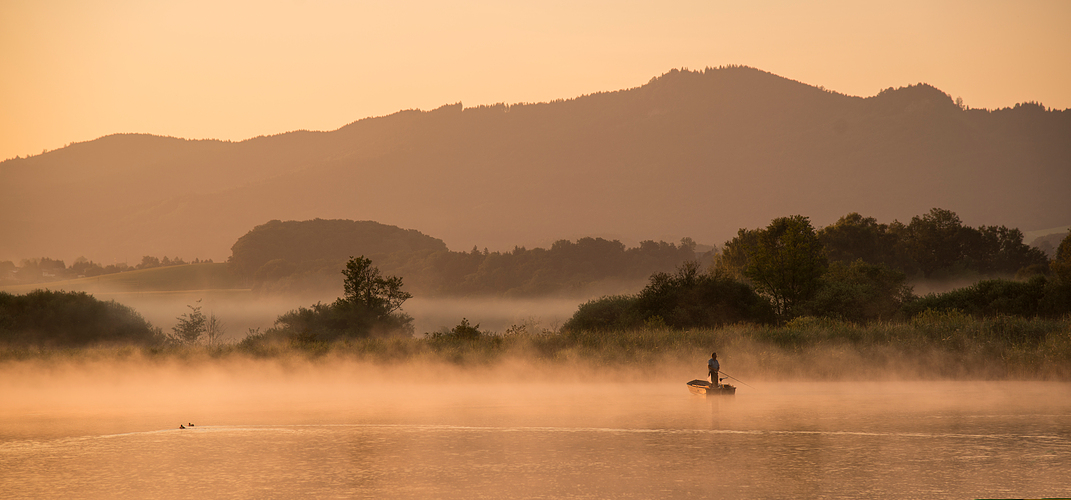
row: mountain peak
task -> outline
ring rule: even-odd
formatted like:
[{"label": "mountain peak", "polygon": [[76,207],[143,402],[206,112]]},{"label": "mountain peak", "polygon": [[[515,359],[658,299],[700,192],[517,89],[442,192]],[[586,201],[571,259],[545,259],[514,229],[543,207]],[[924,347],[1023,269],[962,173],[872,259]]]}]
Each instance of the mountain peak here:
[{"label": "mountain peak", "polygon": [[881,91],[870,99],[882,106],[897,107],[903,109],[915,106],[932,106],[949,110],[960,110],[950,95],[928,84],[919,83],[894,89],[890,87]]},{"label": "mountain peak", "polygon": [[673,69],[639,87],[535,104],[463,107],[460,103],[363,119],[332,132],[279,134],[236,143],[116,135],[34,158],[33,165],[0,164],[0,186],[18,186],[0,197],[0,260],[40,257],[72,259],[78,256],[105,262],[151,255],[223,259],[236,239],[267,220],[371,220],[437,235],[451,248],[545,246],[556,240],[598,236],[634,244],[646,239],[674,241],[686,236],[707,244],[724,242],[740,228],[762,227],[775,217],[802,213],[821,226],[853,211],[884,220],[904,220],[938,205],[956,211],[966,224],[1032,228],[1068,225],[1071,152],[1071,114],[1025,105],[1007,112],[961,112],[949,95],[926,83],[887,90],[867,99],[837,94],[744,65],[699,70]]}]

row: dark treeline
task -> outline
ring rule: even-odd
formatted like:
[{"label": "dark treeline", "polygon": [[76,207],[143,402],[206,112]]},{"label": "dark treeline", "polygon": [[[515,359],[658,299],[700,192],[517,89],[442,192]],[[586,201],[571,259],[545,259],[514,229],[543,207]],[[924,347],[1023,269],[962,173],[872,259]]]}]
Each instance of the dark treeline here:
[{"label": "dark treeline", "polygon": [[[512,297],[626,292],[655,273],[672,271],[686,261],[697,260],[707,266],[714,252],[703,252],[689,237],[676,244],[648,240],[631,249],[618,241],[587,237],[575,241],[559,240],[548,249],[516,247],[507,253],[475,249],[467,252],[451,252],[441,240],[418,232],[368,221],[328,220],[317,219],[308,221],[272,221],[256,227],[237,240],[227,263],[234,273],[257,291],[273,293],[319,293],[338,290],[338,272],[352,255],[367,255],[386,273],[404,277],[409,292],[419,296],[493,296]],[[882,223],[854,212],[815,232],[827,261],[835,264],[834,273],[856,262],[903,274],[907,283],[929,283],[945,289],[952,283],[964,283],[996,278],[1023,279],[1048,273],[1050,257],[1040,249],[1026,245],[1020,230],[1003,226],[966,227],[954,212],[936,208],[905,223]],[[138,265],[117,264],[105,266],[80,258],[68,268],[63,261],[46,258],[23,260],[19,266],[9,261],[0,262],[0,282],[9,284],[38,283],[188,263],[180,258],[144,256]],[[717,257],[719,267],[737,280],[748,261],[741,249],[754,243],[761,230],[740,229],[736,237],[725,243]],[[1047,248],[1059,244],[1058,240],[1047,238]]]},{"label": "dark treeline", "polygon": [[[906,284],[907,273],[882,262],[871,263],[858,256],[849,262],[832,258],[822,239],[837,231],[815,230],[805,216],[775,218],[766,228],[740,231],[705,271],[697,260],[687,260],[672,273],[658,272],[651,275],[647,287],[633,295],[608,296],[583,304],[561,330],[566,333],[711,328],[732,324],[814,325],[799,319],[823,318],[842,323],[900,322],[949,313],[978,317],[1057,317],[1071,315],[1071,232],[1060,242],[1055,258],[1040,269],[1027,258],[1016,274],[1023,278],[1030,268],[1037,272],[1025,280],[987,279],[951,292],[917,297]],[[22,296],[0,293],[0,342],[13,346],[80,346],[114,343],[160,346],[196,343],[207,333],[210,345],[217,345],[223,326],[194,305],[167,337],[130,309],[112,302],[101,302],[84,293],[37,291]],[[255,352],[280,339],[303,348],[341,340],[398,335],[412,336],[412,318],[399,309],[412,294],[404,290],[401,276],[383,276],[369,258],[350,258],[342,272],[344,295],[332,303],[300,308],[280,316],[266,333],[253,332],[238,346]],[[429,335],[434,341],[479,339],[486,334],[464,319],[454,330]],[[618,254],[628,254],[618,242],[584,238],[576,243],[563,242],[545,252],[581,252],[586,245],[615,248]],[[1036,343],[1049,337],[1016,327],[998,332],[1007,342],[1032,341]],[[838,232],[861,221],[868,227],[874,225],[853,213],[838,223]],[[935,210],[908,225],[925,224],[936,215],[955,221],[946,211]],[[465,254],[477,263],[497,254],[475,251]],[[856,236],[838,240],[842,243],[865,239]],[[1010,244],[1007,252],[1017,256],[1019,249]],[[688,241],[681,248],[690,250],[695,246]]]},{"label": "dark treeline", "polygon": [[[712,328],[738,323],[785,324],[804,316],[860,324],[878,321],[904,321],[934,311],[950,311],[977,316],[1057,317],[1071,313],[1071,234],[1064,239],[1051,263],[1044,253],[1023,243],[1021,231],[1004,227],[969,228],[951,211],[935,209],[906,223],[883,224],[854,213],[819,231],[802,215],[776,218],[765,228],[739,231],[703,269],[702,259],[683,259],[674,272],[657,271],[649,275],[648,285],[636,294],[607,296],[584,303],[562,329],[566,332]],[[560,241],[551,248],[495,253],[474,249],[466,254],[437,250],[401,252],[387,255],[388,269],[405,269],[407,265],[433,263],[439,277],[454,272],[455,290],[463,283],[484,283],[483,290],[535,292],[529,280],[549,276],[583,283],[611,276],[628,276],[623,270],[643,256],[695,257],[695,244],[686,239],[681,246],[647,243],[634,250],[614,241],[586,237],[576,242]],[[379,280],[379,270],[364,256],[346,263],[345,298],[286,313],[264,335],[245,342],[248,346],[271,338],[284,338],[303,344],[390,334],[391,329],[411,335],[410,319],[396,310],[412,294],[402,291],[402,277],[394,276],[367,290],[379,290],[380,302],[398,304],[373,314],[354,291],[354,265],[369,271],[367,282]],[[943,294],[913,295],[908,278],[940,278],[985,277],[971,286]],[[437,340],[479,337],[484,334],[465,320],[452,330],[428,335]],[[401,297],[399,301],[386,299],[393,295]]]},{"label": "dark treeline", "polygon": [[[1022,244],[1022,233],[1015,229],[983,226],[977,229],[964,226],[953,212],[935,208],[925,215],[913,218],[909,224],[882,224],[854,213],[844,217],[835,224],[816,231],[805,216],[775,218],[765,229],[742,230],[716,255],[708,271],[702,271],[698,263],[681,266],[675,273],[655,273],[646,287],[637,294],[610,296],[584,303],[565,326],[566,330],[622,330],[648,326],[679,328],[713,327],[740,322],[781,323],[805,316],[861,323],[909,319],[928,310],[953,311],[981,317],[995,316],[1056,317],[1071,313],[1071,232],[1064,239],[1051,262],[1042,251]],[[974,285],[944,293],[916,297],[907,283],[909,278],[976,278]]]},{"label": "dark treeline", "polygon": [[399,263],[394,272],[407,278],[407,283],[413,283],[412,289],[436,295],[498,295],[509,297],[561,294],[582,294],[603,286],[611,287],[642,280],[654,272],[669,269],[696,258],[696,243],[686,238],[678,245],[661,241],[643,241],[637,247],[627,248],[621,241],[587,237],[576,241],[558,240],[549,249],[517,247],[508,252],[482,252],[475,248],[468,252],[438,252]]},{"label": "dark treeline", "polygon": [[[678,244],[646,241],[631,249],[618,241],[593,237],[557,241],[549,249],[516,247],[509,252],[489,252],[475,247],[469,252],[451,252],[439,238],[369,221],[317,220],[307,221],[273,221],[255,228],[235,242],[229,264],[257,290],[268,292],[301,292],[338,289],[337,272],[352,255],[367,255],[386,273],[405,277],[408,291],[419,296],[464,296],[489,295],[510,297],[617,291],[641,281],[656,273],[670,271],[693,259],[709,265],[713,252],[699,254],[696,243],[687,237]],[[829,267],[831,275],[864,272],[894,274],[907,283],[932,282],[972,282],[993,278],[1022,279],[1049,273],[1049,259],[1045,252],[1024,243],[1021,230],[999,226],[966,227],[954,212],[938,208],[905,222],[882,223],[854,212],[815,232],[815,250],[825,257],[819,275]],[[750,259],[744,249],[755,245],[763,230],[743,229],[716,254],[716,265],[731,278],[741,279]]]},{"label": "dark treeline", "polygon": [[576,241],[558,240],[549,249],[516,247],[509,252],[491,252],[474,247],[470,252],[451,252],[442,241],[412,230],[406,230],[369,221],[317,220],[307,221],[272,221],[253,229],[234,244],[229,263],[259,291],[289,293],[338,289],[338,272],[353,255],[366,255],[385,273],[404,277],[407,291],[419,296],[470,296],[487,295],[511,297],[582,293],[605,286],[642,281],[655,272],[672,270],[681,263],[697,259],[696,244],[686,237],[679,245],[660,241],[645,241],[630,249],[619,241],[587,237]]},{"label": "dark treeline", "polygon": [[[620,331],[639,328],[709,328],[738,323],[785,324],[803,316],[855,323],[908,320],[928,311],[950,311],[978,317],[1058,317],[1071,313],[1071,233],[1065,236],[1050,261],[1042,251],[1024,244],[1021,231],[1000,226],[967,227],[952,211],[935,209],[906,223],[884,224],[852,212],[832,225],[816,230],[805,216],[777,217],[766,228],[742,229],[717,252],[696,255],[696,244],[686,237],[680,245],[647,241],[634,248],[600,238],[558,241],[548,249],[515,248],[512,252],[450,252],[441,241],[415,231],[369,222],[339,221],[271,222],[253,229],[235,244],[229,264],[265,289],[291,290],[323,280],[336,290],[341,280],[345,295],[332,303],[303,308],[281,315],[266,337],[318,342],[397,334],[412,335],[412,320],[399,309],[406,298],[439,294],[529,296],[589,290],[593,284],[647,279],[648,285],[635,294],[613,295],[584,303],[563,327],[564,331]],[[129,309],[81,294],[38,291],[22,296],[0,296],[0,333],[6,343],[79,346],[97,342],[165,343],[223,330],[195,307],[179,322],[195,326],[165,337]],[[972,285],[941,294],[915,295],[908,283],[921,279],[969,280]],[[39,269],[67,269],[61,261],[45,259],[30,261]],[[144,258],[141,267],[183,263],[179,260]],[[364,249],[379,252],[369,257],[335,259]],[[479,330],[465,321],[455,329],[467,334]]]},{"label": "dark treeline", "polygon": [[170,258],[166,256],[159,258],[152,256],[144,256],[139,264],[132,266],[125,263],[110,264],[105,266],[82,257],[75,260],[70,266],[66,266],[65,261],[45,257],[41,258],[24,259],[18,264],[11,261],[0,261],[0,284],[26,284],[41,283],[87,277],[91,277],[118,273],[127,271],[188,264],[211,263],[211,259],[205,260],[195,259],[189,262],[178,257]]},{"label": "dark treeline", "polygon": [[[994,277],[1024,277],[1047,273],[1049,260],[1044,251],[1025,244],[1021,230],[1002,226],[982,226],[975,228],[964,225],[956,213],[935,207],[927,214],[913,217],[907,225],[896,221],[889,224],[878,223],[876,219],[853,213],[840,218],[836,223],[818,230],[818,236],[830,260],[847,263],[860,260],[870,264],[881,264],[904,273],[911,277],[931,279]],[[753,231],[741,230],[737,237],[727,245],[736,244],[753,236]]]}]

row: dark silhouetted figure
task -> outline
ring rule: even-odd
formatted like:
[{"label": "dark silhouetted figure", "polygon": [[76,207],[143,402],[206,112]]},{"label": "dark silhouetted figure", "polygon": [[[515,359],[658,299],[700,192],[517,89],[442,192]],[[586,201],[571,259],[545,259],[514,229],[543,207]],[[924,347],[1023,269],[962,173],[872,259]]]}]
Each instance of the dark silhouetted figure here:
[{"label": "dark silhouetted figure", "polygon": [[709,381],[713,387],[720,387],[719,375],[720,365],[718,361],[716,352],[713,352],[711,358],[708,362]]}]

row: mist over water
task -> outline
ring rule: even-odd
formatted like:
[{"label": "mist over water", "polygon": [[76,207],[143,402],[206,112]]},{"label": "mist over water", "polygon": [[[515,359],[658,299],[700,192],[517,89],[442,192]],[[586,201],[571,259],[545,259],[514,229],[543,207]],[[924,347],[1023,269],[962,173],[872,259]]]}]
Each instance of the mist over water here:
[{"label": "mist over water", "polygon": [[12,362],[0,369],[0,490],[12,497],[152,498],[315,497],[409,498],[944,498],[1068,496],[1067,470],[1071,470],[1071,384],[1042,382],[796,382],[749,379],[732,399],[691,396],[684,384],[697,367],[683,366],[644,371],[655,376],[583,366],[550,368],[516,359],[494,367],[463,369],[444,364],[376,366],[337,360],[144,361],[133,359],[103,362]]}]

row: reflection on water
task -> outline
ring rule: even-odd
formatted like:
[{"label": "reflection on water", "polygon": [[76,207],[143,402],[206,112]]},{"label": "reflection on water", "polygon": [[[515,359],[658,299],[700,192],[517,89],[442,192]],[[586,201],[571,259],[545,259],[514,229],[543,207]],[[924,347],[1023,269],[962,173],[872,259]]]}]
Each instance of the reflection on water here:
[{"label": "reflection on water", "polygon": [[[1071,385],[1054,383],[761,383],[728,399],[692,396],[682,383],[612,384],[453,384],[435,388],[403,383],[329,389],[336,397],[294,386],[272,391],[220,391],[199,405],[194,397],[173,404],[125,402],[109,408],[26,403],[0,412],[0,488],[5,497],[250,498],[896,498],[1053,497],[1071,495]],[[188,418],[198,425],[179,431]]]}]

